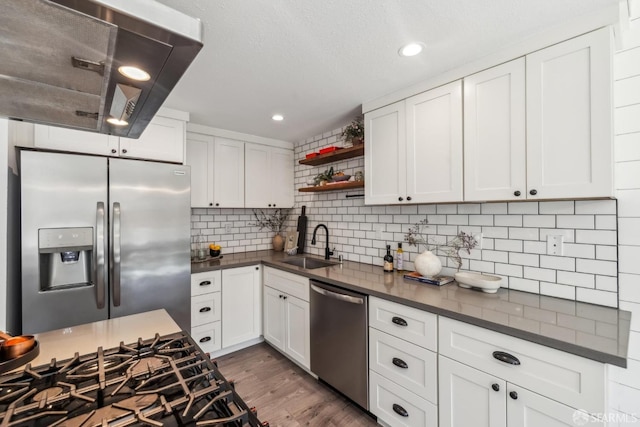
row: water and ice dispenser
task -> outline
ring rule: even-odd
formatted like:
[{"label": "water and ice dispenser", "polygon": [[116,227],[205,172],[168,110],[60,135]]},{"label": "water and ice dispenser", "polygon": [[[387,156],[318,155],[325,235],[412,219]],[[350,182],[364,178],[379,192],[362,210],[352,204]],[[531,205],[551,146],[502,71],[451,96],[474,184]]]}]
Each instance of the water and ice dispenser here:
[{"label": "water and ice dispenser", "polygon": [[40,290],[45,291],[82,286],[89,286],[93,284],[92,274],[93,252],[93,227],[83,227],[81,228],[57,228],[39,229],[38,234],[39,267],[40,275]]}]

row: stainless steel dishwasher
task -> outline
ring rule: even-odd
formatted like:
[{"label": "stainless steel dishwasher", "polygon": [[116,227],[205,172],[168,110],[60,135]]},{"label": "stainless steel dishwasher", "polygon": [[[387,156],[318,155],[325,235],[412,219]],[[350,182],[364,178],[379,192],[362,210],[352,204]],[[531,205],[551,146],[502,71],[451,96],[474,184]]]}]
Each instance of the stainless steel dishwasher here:
[{"label": "stainless steel dishwasher", "polygon": [[316,281],[311,279],[310,309],[311,313],[311,369],[319,378],[339,391],[362,407],[368,410],[368,340],[367,299],[365,295]]}]

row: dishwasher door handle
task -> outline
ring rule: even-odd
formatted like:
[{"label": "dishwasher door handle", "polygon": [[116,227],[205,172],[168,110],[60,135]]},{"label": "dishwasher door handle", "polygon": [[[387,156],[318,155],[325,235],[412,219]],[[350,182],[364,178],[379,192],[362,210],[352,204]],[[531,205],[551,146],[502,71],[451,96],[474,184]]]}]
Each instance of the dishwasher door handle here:
[{"label": "dishwasher door handle", "polygon": [[316,286],[311,283],[311,288],[316,292],[325,296],[342,301],[355,304],[364,304],[364,298],[361,298],[343,294],[330,291]]}]

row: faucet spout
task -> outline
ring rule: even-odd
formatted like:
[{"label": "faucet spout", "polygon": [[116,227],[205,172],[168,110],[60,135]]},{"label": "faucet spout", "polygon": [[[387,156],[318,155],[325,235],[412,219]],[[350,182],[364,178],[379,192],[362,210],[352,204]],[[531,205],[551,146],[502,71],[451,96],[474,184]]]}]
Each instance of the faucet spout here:
[{"label": "faucet spout", "polygon": [[317,244],[316,243],[316,235],[319,228],[324,228],[326,235],[325,250],[325,254],[324,259],[329,260],[331,255],[333,255],[333,250],[332,252],[329,248],[329,234],[327,226],[323,224],[318,224],[315,228],[313,232],[311,243],[313,245]]}]

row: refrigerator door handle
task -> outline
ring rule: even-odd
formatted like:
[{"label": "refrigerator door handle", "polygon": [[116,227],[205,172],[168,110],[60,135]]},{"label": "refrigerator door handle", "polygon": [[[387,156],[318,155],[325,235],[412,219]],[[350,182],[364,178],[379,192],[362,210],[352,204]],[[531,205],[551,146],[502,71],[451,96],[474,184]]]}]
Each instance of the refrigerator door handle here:
[{"label": "refrigerator door handle", "polygon": [[97,202],[96,213],[96,228],[94,250],[96,261],[94,271],[96,275],[95,281],[96,285],[95,291],[96,293],[96,304],[98,309],[104,308],[105,304],[105,284],[104,280],[105,276],[105,211],[104,202]]},{"label": "refrigerator door handle", "polygon": [[120,287],[121,275],[121,216],[120,203],[115,201],[113,205],[112,236],[112,273],[111,278],[112,284],[113,306],[119,306],[121,302],[121,285]]}]

